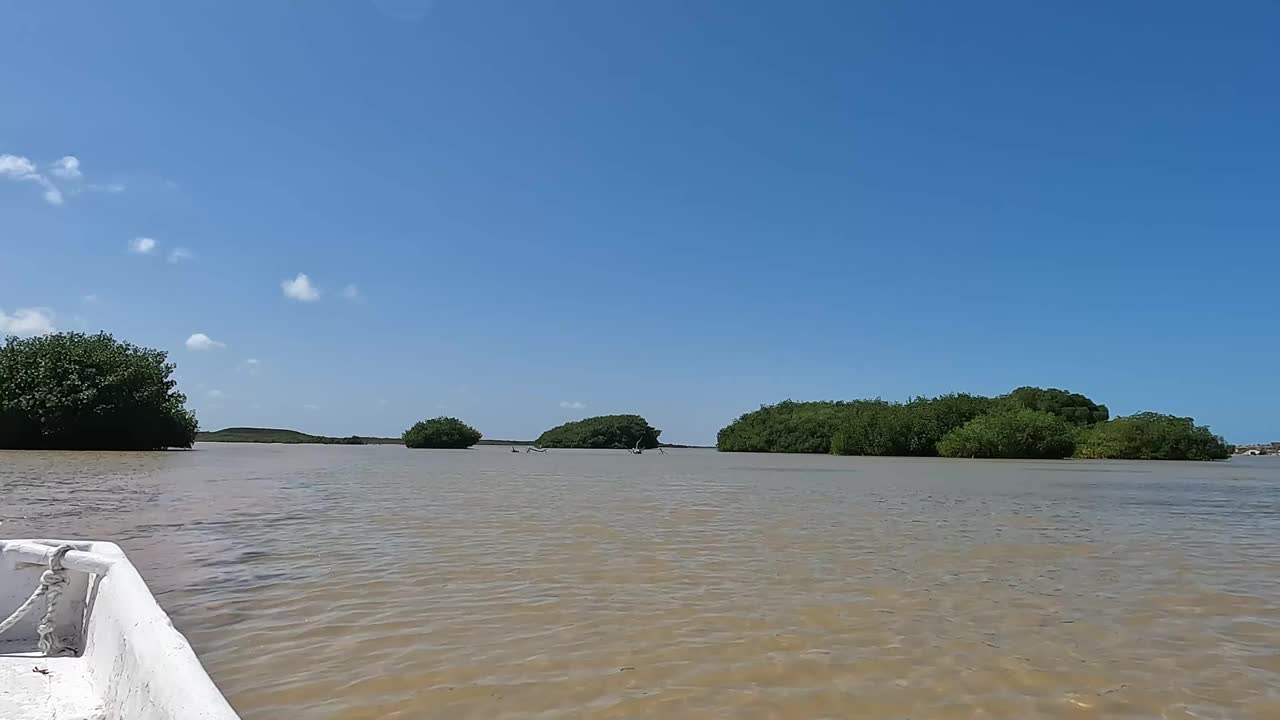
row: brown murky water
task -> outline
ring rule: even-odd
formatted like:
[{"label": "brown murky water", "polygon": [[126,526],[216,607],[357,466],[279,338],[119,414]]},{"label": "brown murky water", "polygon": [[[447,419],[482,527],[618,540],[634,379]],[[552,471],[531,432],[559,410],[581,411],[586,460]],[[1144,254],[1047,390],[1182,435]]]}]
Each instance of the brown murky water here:
[{"label": "brown murky water", "polygon": [[205,445],[190,453],[0,453],[0,536],[73,536],[115,540],[125,548],[227,696],[245,718],[894,718],[1280,718],[1280,460],[1266,459],[1210,464],[954,461],[743,455],[677,450],[668,455],[562,451],[530,456],[495,447],[451,452],[384,447]]}]

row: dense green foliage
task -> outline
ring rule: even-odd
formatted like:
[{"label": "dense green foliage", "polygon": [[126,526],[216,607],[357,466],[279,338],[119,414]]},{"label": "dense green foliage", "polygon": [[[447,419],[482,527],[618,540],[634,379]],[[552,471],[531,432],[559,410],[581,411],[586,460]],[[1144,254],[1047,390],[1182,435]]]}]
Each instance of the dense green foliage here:
[{"label": "dense green foliage", "polygon": [[108,334],[60,333],[25,339],[7,338],[0,348],[0,448],[41,449],[120,449],[143,450],[191,446],[195,438],[198,421],[184,406],[186,399],[171,378],[174,367],[163,352],[118,341]]},{"label": "dense green foliage", "polygon": [[853,402],[845,405],[845,414],[831,439],[831,452],[835,454],[854,455],[935,456],[937,443],[951,431],[989,410],[992,404],[990,399],[964,394],[954,394],[933,398],[918,398],[904,404],[890,403],[878,400]]},{"label": "dense green foliage", "polygon": [[420,421],[404,432],[403,437],[404,444],[410,448],[436,448],[457,449],[468,448],[479,442],[482,436],[479,431],[452,417],[438,417],[433,419]]},{"label": "dense green foliage", "polygon": [[638,443],[641,448],[648,449],[659,447],[658,438],[661,431],[652,427],[644,418],[638,415],[611,415],[593,417],[560,425],[544,432],[535,443],[543,448],[609,448],[618,449],[635,447]]},{"label": "dense green foliage", "polygon": [[825,453],[831,452],[831,439],[842,417],[850,412],[849,406],[857,403],[827,402],[797,402],[788,400],[774,405],[763,406],[758,410],[744,414],[717,434],[717,448],[722,451],[759,452]]},{"label": "dense green foliage", "polygon": [[937,443],[937,453],[944,457],[992,458],[1027,458],[1060,459],[1070,456],[1074,449],[1074,427],[1061,417],[1049,412],[1024,408],[1006,408],[976,418],[950,432]]},{"label": "dense green foliage", "polygon": [[[1008,394],[993,398],[957,393],[933,398],[918,398],[902,403],[874,400],[799,402],[789,400],[744,414],[718,433],[717,448],[723,451],[817,453],[856,455],[1059,458],[1072,455],[1079,440],[1082,457],[1186,458],[1225,457],[1226,447],[1205,428],[1192,428],[1190,419],[1179,419],[1186,426],[1149,421],[1136,428],[1130,423],[1107,422],[1109,409],[1083,395],[1054,388],[1021,387]],[[1143,432],[1144,442],[1134,439]]]},{"label": "dense green foliage", "polygon": [[874,400],[860,400],[848,402],[804,402],[786,401],[745,414],[719,432],[716,446],[723,451],[760,452],[828,453],[855,455],[936,455],[935,444],[948,432],[990,409],[993,403],[992,399],[966,394],[953,394],[932,398],[918,398],[905,404]]},{"label": "dense green foliage", "polygon": [[1231,449],[1220,436],[1214,435],[1206,426],[1196,426],[1192,418],[1147,412],[1119,418],[1097,425],[1082,432],[1078,441],[1076,456],[1084,458],[1184,460],[1211,460],[1228,458]]},{"label": "dense green foliage", "polygon": [[199,432],[196,436],[196,442],[245,442],[299,444],[332,444],[353,445],[376,444],[403,444],[402,438],[391,438],[360,436],[336,437],[318,436],[287,429],[241,427],[234,427],[210,432]]},{"label": "dense green foliage", "polygon": [[1109,411],[1106,406],[1094,402],[1085,396],[1054,388],[1047,389],[1025,386],[1016,389],[1004,397],[1017,404],[1033,410],[1048,412],[1075,426],[1086,426],[1107,421],[1109,417]]}]

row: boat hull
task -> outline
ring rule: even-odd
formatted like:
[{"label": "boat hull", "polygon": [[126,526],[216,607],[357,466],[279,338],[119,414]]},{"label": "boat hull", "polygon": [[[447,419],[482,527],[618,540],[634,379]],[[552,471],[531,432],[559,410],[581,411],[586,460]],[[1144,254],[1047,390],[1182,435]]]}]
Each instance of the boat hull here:
[{"label": "boat hull", "polygon": [[237,720],[238,716],[213,684],[186,639],[175,628],[125,554],[113,543],[92,541],[0,540],[0,620],[20,605],[38,585],[54,547],[64,543],[75,548],[63,559],[67,582],[53,612],[55,635],[66,640],[74,655],[44,658],[37,650],[37,624],[46,612],[46,598],[40,598],[29,614],[0,636],[0,685],[20,689],[0,696],[0,718],[53,717],[92,720]]}]

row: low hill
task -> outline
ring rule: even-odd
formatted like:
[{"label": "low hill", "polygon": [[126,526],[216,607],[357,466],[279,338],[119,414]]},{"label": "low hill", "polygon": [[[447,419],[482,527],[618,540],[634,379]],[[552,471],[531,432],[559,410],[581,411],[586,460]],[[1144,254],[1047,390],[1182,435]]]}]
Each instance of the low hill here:
[{"label": "low hill", "polygon": [[[362,436],[336,437],[318,436],[287,429],[240,427],[233,427],[215,431],[197,433],[195,442],[240,442],[302,444],[386,444],[403,445],[403,440],[399,438]],[[532,445],[533,441],[490,439],[482,439],[476,445]]]},{"label": "low hill", "polygon": [[234,427],[211,432],[199,432],[196,436],[196,442],[245,442],[299,444],[347,444],[351,445],[372,444],[403,444],[401,438],[390,438],[355,436],[338,438],[306,434],[295,430],[268,428]]}]

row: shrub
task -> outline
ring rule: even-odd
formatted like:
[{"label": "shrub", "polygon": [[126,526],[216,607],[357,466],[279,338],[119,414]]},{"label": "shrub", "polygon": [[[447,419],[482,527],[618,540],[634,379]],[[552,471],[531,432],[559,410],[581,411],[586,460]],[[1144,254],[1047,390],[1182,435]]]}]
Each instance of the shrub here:
[{"label": "shrub", "polygon": [[1011,409],[980,416],[947,434],[937,445],[939,454],[946,457],[1009,458],[1032,458],[1055,459],[1071,456],[1074,448],[1074,432],[1072,426],[1061,418],[1048,412],[1025,409]]},{"label": "shrub", "polygon": [[936,444],[946,433],[988,410],[992,405],[992,399],[966,394],[950,394],[934,398],[918,398],[904,404],[888,402],[878,399],[843,402],[801,402],[787,401],[745,414],[719,432],[717,449],[733,451],[823,453],[850,455],[887,455],[936,456]]},{"label": "shrub", "polygon": [[541,447],[552,448],[609,448],[618,449],[635,447],[638,443],[641,448],[648,449],[658,447],[661,431],[650,426],[644,418],[638,415],[610,415],[593,417],[560,425],[545,432],[537,439],[536,444]]},{"label": "shrub", "polygon": [[1191,418],[1145,412],[1102,423],[1082,432],[1075,455],[1082,458],[1179,460],[1207,460],[1224,459],[1230,456],[1230,448],[1220,436],[1214,435],[1206,426],[1196,426]]},{"label": "shrub", "polygon": [[453,417],[438,417],[433,419],[420,421],[404,432],[402,437],[406,446],[410,448],[434,448],[461,449],[473,446],[482,438],[482,434],[474,428]]},{"label": "shrub", "polygon": [[754,452],[830,453],[832,437],[843,417],[849,414],[852,403],[836,402],[797,402],[788,400],[777,404],[761,406],[758,410],[744,414],[719,432],[717,438],[717,449],[721,451]]},{"label": "shrub", "polygon": [[[831,438],[830,452],[842,455],[911,455],[916,433],[914,410],[905,405],[874,401],[863,401],[849,404],[840,425]],[[933,454],[930,446],[928,454]]]},{"label": "shrub", "polygon": [[7,338],[0,348],[0,447],[24,449],[117,449],[146,450],[173,447],[189,448],[195,440],[197,420],[184,406],[186,399],[170,376],[176,367],[167,361],[167,353],[115,340],[110,334],[60,333],[25,339]]},{"label": "shrub", "polygon": [[1051,413],[1076,426],[1086,426],[1109,420],[1109,411],[1106,406],[1096,403],[1084,395],[1055,388],[1041,388],[1025,386],[1016,389],[1004,397],[1027,408]]}]

